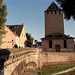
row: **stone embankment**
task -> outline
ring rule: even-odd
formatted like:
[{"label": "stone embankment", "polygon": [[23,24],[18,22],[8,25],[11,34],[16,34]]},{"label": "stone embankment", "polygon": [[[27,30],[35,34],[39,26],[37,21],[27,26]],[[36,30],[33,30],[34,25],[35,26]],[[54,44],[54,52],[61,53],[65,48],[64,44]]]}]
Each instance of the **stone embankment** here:
[{"label": "stone embankment", "polygon": [[20,68],[21,69],[23,70],[21,71],[27,71],[24,69],[29,68],[33,68],[35,65],[36,70],[38,68],[40,68],[44,65],[48,65],[60,63],[70,63],[75,62],[75,52],[41,52],[41,49],[34,48],[33,50],[26,50],[14,53],[10,53],[9,55],[5,55],[5,54],[0,56],[0,60],[1,58],[4,62],[3,57],[5,60],[5,62],[3,64],[4,75],[16,75],[13,73],[17,73],[17,75],[21,74],[18,72],[21,72]]},{"label": "stone embankment", "polygon": [[71,68],[67,70],[63,71],[53,74],[51,75],[75,75],[75,67]]}]

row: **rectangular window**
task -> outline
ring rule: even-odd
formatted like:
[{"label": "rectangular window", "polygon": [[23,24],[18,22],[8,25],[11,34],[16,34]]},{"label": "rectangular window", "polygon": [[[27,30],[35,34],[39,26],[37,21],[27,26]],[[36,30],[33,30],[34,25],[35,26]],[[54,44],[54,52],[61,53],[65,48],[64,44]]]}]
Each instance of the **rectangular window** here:
[{"label": "rectangular window", "polygon": [[65,39],[64,42],[64,48],[67,48],[67,43]]},{"label": "rectangular window", "polygon": [[60,10],[59,13],[60,15]]},{"label": "rectangular window", "polygon": [[52,48],[52,40],[49,40],[49,48]]}]

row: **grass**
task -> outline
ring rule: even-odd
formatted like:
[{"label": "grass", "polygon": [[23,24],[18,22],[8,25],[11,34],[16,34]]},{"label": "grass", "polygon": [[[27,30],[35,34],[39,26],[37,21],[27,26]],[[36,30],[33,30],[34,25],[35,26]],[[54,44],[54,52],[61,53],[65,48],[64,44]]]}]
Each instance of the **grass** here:
[{"label": "grass", "polygon": [[68,64],[61,64],[51,65],[47,65],[43,66],[43,67],[39,72],[40,75],[51,75],[51,74],[59,72],[70,68],[75,67],[75,63],[72,63]]}]

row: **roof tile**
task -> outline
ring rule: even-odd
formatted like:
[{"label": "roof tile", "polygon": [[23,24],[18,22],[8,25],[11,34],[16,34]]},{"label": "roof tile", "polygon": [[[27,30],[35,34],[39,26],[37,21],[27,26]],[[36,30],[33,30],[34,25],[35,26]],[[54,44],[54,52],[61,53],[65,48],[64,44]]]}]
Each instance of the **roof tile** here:
[{"label": "roof tile", "polygon": [[23,26],[24,25],[6,25],[15,35],[20,36]]}]

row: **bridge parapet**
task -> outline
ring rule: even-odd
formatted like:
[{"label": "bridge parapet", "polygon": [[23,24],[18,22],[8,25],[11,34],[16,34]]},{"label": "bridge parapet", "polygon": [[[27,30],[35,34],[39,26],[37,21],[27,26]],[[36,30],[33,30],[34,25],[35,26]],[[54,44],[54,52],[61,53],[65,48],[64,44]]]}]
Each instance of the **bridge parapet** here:
[{"label": "bridge parapet", "polygon": [[11,75],[11,74],[19,64],[23,61],[25,61],[26,64],[30,62],[35,62],[37,65],[38,67],[38,59],[39,49],[36,49],[32,50],[28,50],[17,53],[13,53],[15,54],[11,53],[9,56],[9,59],[5,61],[7,62],[4,63],[4,75]]},{"label": "bridge parapet", "polygon": [[9,56],[9,59],[5,61],[7,62],[4,63],[4,66],[6,66],[19,60],[24,58],[29,55],[36,53],[39,53],[39,50],[37,49],[33,50],[28,50],[17,53],[13,53],[15,54],[11,53]]}]

